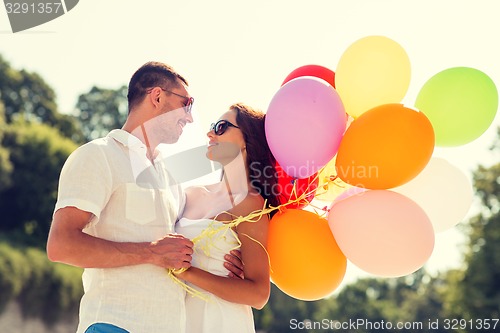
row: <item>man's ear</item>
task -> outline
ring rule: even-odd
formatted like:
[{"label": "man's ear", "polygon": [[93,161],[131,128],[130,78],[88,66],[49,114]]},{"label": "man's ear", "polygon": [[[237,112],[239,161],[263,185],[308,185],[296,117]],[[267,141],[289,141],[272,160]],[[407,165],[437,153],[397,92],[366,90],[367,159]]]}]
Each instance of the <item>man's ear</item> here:
[{"label": "man's ear", "polygon": [[160,102],[160,95],[162,90],[158,87],[154,87],[149,94],[149,97],[152,104],[156,107]]}]

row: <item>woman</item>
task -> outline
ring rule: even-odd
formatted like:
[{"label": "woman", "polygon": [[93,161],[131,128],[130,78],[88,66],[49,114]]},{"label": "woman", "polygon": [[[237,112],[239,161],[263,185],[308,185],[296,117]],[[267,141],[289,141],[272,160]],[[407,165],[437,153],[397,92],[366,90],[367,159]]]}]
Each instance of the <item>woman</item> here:
[{"label": "woman", "polygon": [[[177,222],[176,232],[195,240],[192,267],[177,276],[201,292],[201,297],[188,294],[186,299],[187,333],[214,332],[255,332],[251,307],[260,309],[267,303],[270,292],[270,283],[268,257],[265,249],[269,219],[268,214],[257,213],[270,206],[276,207],[280,204],[273,192],[277,183],[273,157],[266,142],[264,128],[264,114],[243,104],[234,104],[211,128],[207,135],[209,139],[207,157],[222,164],[223,169],[222,178],[219,183],[186,189],[186,205],[182,219]],[[224,267],[224,255],[233,249],[238,248],[240,244],[241,257],[244,265],[244,279],[228,278],[228,272]],[[235,219],[250,216],[247,221],[234,223]]]}]

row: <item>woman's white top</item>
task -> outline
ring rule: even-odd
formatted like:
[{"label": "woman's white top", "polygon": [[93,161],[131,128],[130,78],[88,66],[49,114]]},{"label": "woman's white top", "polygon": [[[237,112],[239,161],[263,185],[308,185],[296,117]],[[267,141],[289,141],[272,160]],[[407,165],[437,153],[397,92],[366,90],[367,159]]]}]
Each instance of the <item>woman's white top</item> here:
[{"label": "woman's white top", "polygon": [[[252,310],[250,306],[226,301],[210,293],[191,285],[203,294],[203,299],[188,293],[185,300],[186,310],[186,320],[187,324],[186,333],[255,333]],[[183,218],[176,223],[176,232],[181,234],[188,238],[193,239],[201,234],[205,229],[210,228],[210,232],[205,234],[195,245],[194,253],[192,259],[192,265],[216,275],[227,276],[229,272],[223,265],[224,261],[224,255],[240,247],[239,241],[235,233],[229,228],[224,226],[222,222],[206,219],[194,220]]]}]

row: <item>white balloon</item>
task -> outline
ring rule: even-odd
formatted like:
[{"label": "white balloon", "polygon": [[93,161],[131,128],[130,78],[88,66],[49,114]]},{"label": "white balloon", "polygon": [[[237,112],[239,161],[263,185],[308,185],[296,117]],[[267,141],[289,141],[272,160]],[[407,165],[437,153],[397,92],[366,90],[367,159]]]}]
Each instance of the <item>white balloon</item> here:
[{"label": "white balloon", "polygon": [[427,213],[436,233],[447,230],[453,227],[463,219],[471,207],[473,199],[473,191],[471,182],[463,172],[443,158],[433,157],[419,175],[407,183],[391,190],[403,194],[417,203]]}]

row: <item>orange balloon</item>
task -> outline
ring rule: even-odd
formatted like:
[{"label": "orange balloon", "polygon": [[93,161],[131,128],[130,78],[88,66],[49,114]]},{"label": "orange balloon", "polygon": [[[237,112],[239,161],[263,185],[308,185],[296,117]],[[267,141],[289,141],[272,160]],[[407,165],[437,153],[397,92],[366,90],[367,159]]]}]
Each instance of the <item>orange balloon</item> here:
[{"label": "orange balloon", "polygon": [[385,104],[374,108],[364,113],[352,123],[344,135],[337,154],[336,163],[336,170],[339,177],[346,182],[354,186],[372,189],[387,189],[402,185],[417,176],[425,167],[431,158],[435,143],[434,131],[428,118],[421,112],[406,107],[400,104]]},{"label": "orange balloon", "polygon": [[274,215],[270,222],[268,244],[268,252],[270,257],[272,281],[285,293],[297,299],[310,301],[324,298],[333,292],[343,280],[346,271],[347,259],[340,250],[329,228],[327,220],[312,212],[295,209],[288,209]]}]

